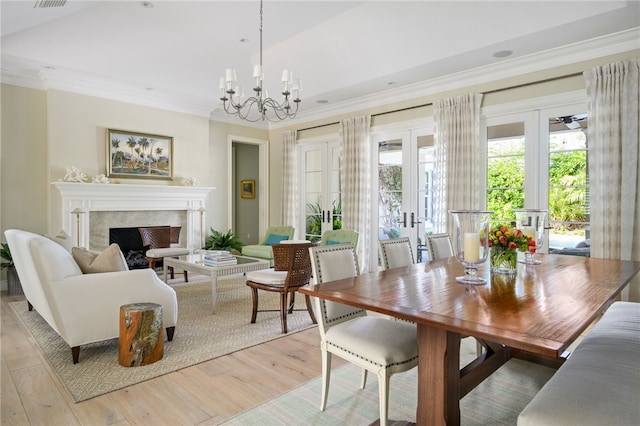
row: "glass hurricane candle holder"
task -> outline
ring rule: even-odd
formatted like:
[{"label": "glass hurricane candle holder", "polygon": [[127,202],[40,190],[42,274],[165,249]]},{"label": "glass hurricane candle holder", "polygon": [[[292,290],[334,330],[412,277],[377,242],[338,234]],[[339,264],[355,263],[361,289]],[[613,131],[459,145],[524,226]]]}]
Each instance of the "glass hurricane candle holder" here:
[{"label": "glass hurricane candle holder", "polygon": [[489,251],[488,241],[489,225],[490,216],[494,213],[490,211],[465,210],[451,210],[449,212],[454,220],[454,249],[457,260],[464,266],[466,276],[456,277],[457,283],[476,285],[481,285],[487,283],[484,278],[477,276],[478,268],[486,261]]},{"label": "glass hurricane candle holder", "polygon": [[534,254],[541,249],[544,243],[545,219],[546,221],[547,210],[533,209],[520,209],[514,211],[516,219],[516,227],[522,231],[526,235],[530,238],[528,250],[525,253],[525,258],[519,262],[529,265],[536,265],[541,263],[541,261],[534,258]]}]

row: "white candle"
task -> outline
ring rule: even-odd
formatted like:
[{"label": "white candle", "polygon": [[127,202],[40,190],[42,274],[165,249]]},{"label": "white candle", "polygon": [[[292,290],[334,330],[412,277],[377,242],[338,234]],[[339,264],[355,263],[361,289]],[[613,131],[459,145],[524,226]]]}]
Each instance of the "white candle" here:
[{"label": "white candle", "polygon": [[463,243],[464,256],[464,260],[468,262],[479,262],[479,252],[480,248],[479,233],[465,233]]},{"label": "white candle", "polygon": [[527,236],[532,239],[535,239],[535,228],[532,226],[523,226],[521,230],[523,234]]}]

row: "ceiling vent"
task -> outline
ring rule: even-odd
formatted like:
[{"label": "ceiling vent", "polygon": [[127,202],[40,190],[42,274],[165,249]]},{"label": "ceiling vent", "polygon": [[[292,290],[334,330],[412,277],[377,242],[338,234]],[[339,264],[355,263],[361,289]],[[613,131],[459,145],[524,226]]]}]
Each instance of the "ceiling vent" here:
[{"label": "ceiling vent", "polygon": [[38,7],[40,8],[61,7],[65,5],[67,1],[68,0],[37,0],[35,3],[34,8]]}]

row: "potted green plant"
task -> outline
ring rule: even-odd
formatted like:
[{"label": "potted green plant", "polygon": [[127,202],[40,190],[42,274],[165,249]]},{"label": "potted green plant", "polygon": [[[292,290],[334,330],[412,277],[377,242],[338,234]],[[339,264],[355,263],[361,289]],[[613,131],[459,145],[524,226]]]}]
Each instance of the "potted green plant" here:
[{"label": "potted green plant", "polygon": [[7,269],[7,273],[8,293],[11,296],[16,295],[20,295],[24,294],[21,285],[12,257],[9,247],[7,243],[0,243],[0,269]]},{"label": "potted green plant", "polygon": [[206,240],[204,248],[208,250],[228,250],[237,254],[239,254],[244,244],[229,230],[224,234],[211,228],[211,234]]}]

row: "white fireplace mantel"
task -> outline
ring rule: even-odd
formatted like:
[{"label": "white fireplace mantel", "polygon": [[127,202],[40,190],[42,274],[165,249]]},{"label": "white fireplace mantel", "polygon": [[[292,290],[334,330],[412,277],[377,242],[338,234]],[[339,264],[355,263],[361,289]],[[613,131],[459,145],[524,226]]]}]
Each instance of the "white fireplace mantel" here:
[{"label": "white fireplace mantel", "polygon": [[201,241],[204,224],[204,213],[206,209],[206,199],[208,194],[214,187],[166,186],[152,185],[84,183],[67,182],[52,182],[61,195],[61,222],[62,228],[73,237],[74,241],[79,241],[80,246],[89,247],[90,223],[88,216],[90,211],[168,211],[172,210],[185,211],[187,218],[186,241],[187,247],[191,249],[199,248]]}]

